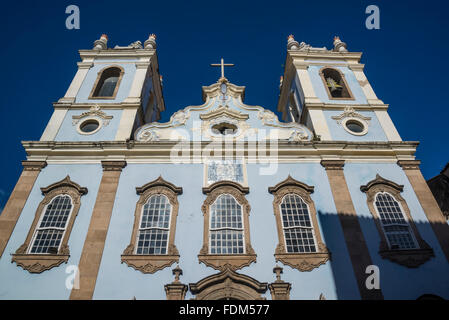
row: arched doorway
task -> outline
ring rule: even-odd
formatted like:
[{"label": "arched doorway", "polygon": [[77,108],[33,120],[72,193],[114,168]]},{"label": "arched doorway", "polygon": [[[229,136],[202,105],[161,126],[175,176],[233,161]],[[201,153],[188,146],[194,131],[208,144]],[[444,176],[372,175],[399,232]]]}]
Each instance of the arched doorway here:
[{"label": "arched doorway", "polygon": [[260,295],[267,291],[267,283],[261,283],[254,279],[248,276],[240,274],[227,268],[225,271],[212,275],[201,280],[196,283],[192,283],[189,285],[191,293],[197,296],[194,298],[197,300],[261,300],[266,299]]}]

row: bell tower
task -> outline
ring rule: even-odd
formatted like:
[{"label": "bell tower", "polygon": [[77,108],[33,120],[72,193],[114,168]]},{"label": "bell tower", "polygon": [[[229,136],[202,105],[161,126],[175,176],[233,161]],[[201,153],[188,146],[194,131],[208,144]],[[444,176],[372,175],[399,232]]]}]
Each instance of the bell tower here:
[{"label": "bell tower", "polygon": [[325,47],[314,47],[303,42],[298,43],[291,34],[287,42],[287,54],[284,74],[281,80],[280,95],[278,103],[278,111],[282,113],[282,120],[298,122],[305,125],[315,133],[315,138],[324,141],[336,140],[341,141],[402,141],[392,121],[387,112],[388,105],[384,104],[376,95],[364,73],[364,64],[360,63],[362,52],[349,52],[346,44],[335,36],[332,50]]},{"label": "bell tower", "polygon": [[139,40],[127,46],[117,46],[108,49],[108,37],[104,33],[99,39],[95,41],[91,50],[79,50],[81,60],[78,64],[78,69],[65,95],[54,103],[54,112],[40,140],[45,141],[123,141],[131,138],[135,129],[146,123],[158,120],[160,112],[165,109],[156,50],[156,35],[150,34],[143,46]]}]

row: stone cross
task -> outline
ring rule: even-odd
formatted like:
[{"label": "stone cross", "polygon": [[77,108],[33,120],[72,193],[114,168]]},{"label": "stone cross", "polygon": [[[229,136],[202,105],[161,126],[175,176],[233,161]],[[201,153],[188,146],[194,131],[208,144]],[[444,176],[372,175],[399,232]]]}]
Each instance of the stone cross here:
[{"label": "stone cross", "polygon": [[219,67],[221,67],[221,78],[224,78],[224,67],[227,66],[234,66],[234,64],[227,63],[227,64],[224,63],[224,59],[222,57],[221,59],[221,63],[217,64],[210,64],[210,66]]}]

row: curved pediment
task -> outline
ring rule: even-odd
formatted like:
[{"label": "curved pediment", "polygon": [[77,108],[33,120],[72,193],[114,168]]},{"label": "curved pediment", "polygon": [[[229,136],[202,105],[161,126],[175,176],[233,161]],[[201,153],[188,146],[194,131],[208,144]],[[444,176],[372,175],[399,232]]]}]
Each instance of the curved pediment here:
[{"label": "curved pediment", "polygon": [[273,140],[294,142],[311,141],[313,137],[311,130],[301,124],[294,122],[286,123],[280,122],[276,114],[269,110],[259,106],[251,106],[243,103],[244,87],[236,86],[222,78],[216,83],[207,87],[203,87],[203,94],[206,98],[205,104],[197,106],[189,106],[174,113],[169,122],[163,123],[154,122],[146,124],[136,130],[134,140],[142,142],[175,141],[219,141],[223,139],[231,139],[235,141],[256,141]]}]

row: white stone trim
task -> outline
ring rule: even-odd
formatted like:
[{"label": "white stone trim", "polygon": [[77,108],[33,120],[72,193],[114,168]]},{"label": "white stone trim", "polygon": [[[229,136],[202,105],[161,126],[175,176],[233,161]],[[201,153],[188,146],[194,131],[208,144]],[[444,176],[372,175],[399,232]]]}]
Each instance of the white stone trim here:
[{"label": "white stone trim", "polygon": [[66,109],[55,109],[42,135],[40,139],[40,141],[50,141],[54,140],[61,126],[66,115],[68,110]]},{"label": "white stone trim", "polygon": [[315,109],[311,110],[308,110],[313,126],[315,133],[315,134],[320,136],[321,140],[332,140],[332,138],[322,109]]},{"label": "white stone trim", "polygon": [[377,118],[389,141],[402,141],[402,140],[391,119],[387,111],[383,110],[374,110],[375,114]]},{"label": "white stone trim", "polygon": [[131,137],[131,134],[138,109],[136,106],[135,108],[125,109],[122,112],[122,113],[118,129],[115,138],[115,140],[121,140],[123,141]]}]

